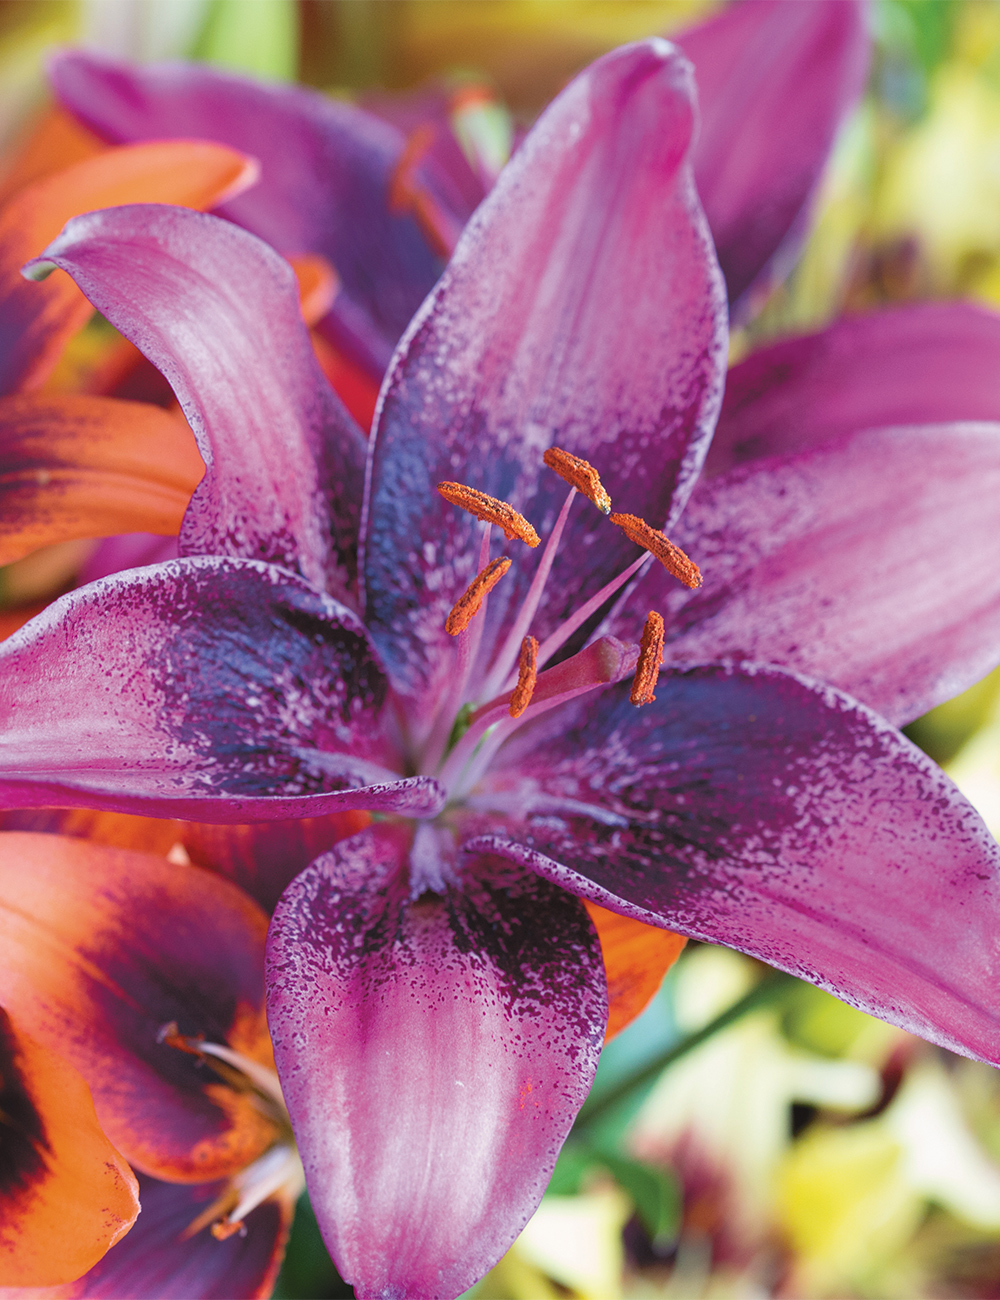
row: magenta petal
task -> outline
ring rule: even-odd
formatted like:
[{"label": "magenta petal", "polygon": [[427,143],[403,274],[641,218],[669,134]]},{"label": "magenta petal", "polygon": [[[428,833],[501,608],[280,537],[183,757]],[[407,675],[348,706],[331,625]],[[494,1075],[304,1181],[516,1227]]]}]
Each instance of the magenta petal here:
[{"label": "magenta petal", "polygon": [[509,1246],[540,1200],[562,1143],[593,1079],[607,1014],[606,985],[598,941],[580,904],[529,874],[516,875],[503,863],[469,869],[463,888],[409,902],[405,876],[406,832],[384,826],[341,843],[290,884],[276,910],[268,938],[268,1013],[277,1064],[320,1227],[339,1269],[362,1297],[452,1298],[482,1276]]},{"label": "magenta petal", "polygon": [[178,397],[208,469],[191,502],[181,529],[180,554],[218,554],[265,560],[300,571],[309,581],[342,594],[353,583],[356,537],[365,452],[363,437],[320,371],[299,308],[295,278],[288,264],[260,241],[227,222],[191,210],[160,205],[132,205],[73,218],[40,258],[69,272],[94,305],[164,373]]},{"label": "magenta petal", "polygon": [[208,67],[177,63],[139,67],[80,50],[59,54],[50,66],[53,87],[62,104],[101,136],[114,144],[175,137],[208,139],[242,149],[260,160],[263,173],[252,191],[218,209],[222,215],[260,236],[282,253],[319,252],[335,265],[342,287],[330,318],[341,343],[378,378],[381,374],[401,333],[440,273],[441,265],[411,215],[393,213],[388,202],[389,183],[406,141],[401,131],[356,107],[300,87],[265,85]]},{"label": "magenta petal", "polygon": [[702,120],[694,155],[696,184],[711,228],[732,304],[740,300],[772,259],[796,233],[828,157],[837,129],[862,92],[867,74],[870,42],[866,27],[866,4],[856,0],[750,0],[728,5],[705,24],[676,36],[677,43],[694,64]]},{"label": "magenta petal", "polygon": [[[579,895],[701,939],[727,944],[819,985],[855,1006],[963,1054],[1000,1063],[1000,980],[996,945],[1000,921],[1000,849],[970,805],[932,762],[870,710],[841,694],[774,668],[708,666],[661,674],[655,703],[637,710],[628,703],[628,684],[612,687],[599,700],[550,714],[508,743],[504,767],[489,779],[501,788],[515,781],[550,796],[549,806],[511,833],[478,837],[469,847],[477,852],[498,852]],[[598,806],[599,816],[584,815],[572,800]]]},{"label": "magenta petal", "polygon": [[682,592],[659,571],[645,575],[616,616],[617,632],[640,625],[651,607],[667,617],[667,659],[678,663],[738,658],[779,664],[835,684],[900,726],[980,679],[1000,661],[1000,423],[870,430],[798,456],[755,460],[698,485],[674,536],[702,568],[706,581],[697,593]]},{"label": "magenta petal", "polygon": [[759,457],[793,454],[864,429],[961,421],[1000,421],[1000,389],[993,378],[1000,369],[1000,314],[972,304],[928,302],[843,318],[818,334],[788,339],[757,351],[729,371],[720,421],[706,461],[706,474],[722,474],[736,464]]},{"label": "magenta petal", "polygon": [[261,1297],[270,1295],[288,1232],[290,1214],[276,1199],[264,1203],[246,1217],[246,1236],[235,1235],[220,1243],[207,1228],[187,1239],[184,1232],[226,1188],[224,1181],[179,1186],[138,1174],[142,1210],[134,1226],[97,1265],[75,1283],[56,1292],[61,1300],[133,1300],[137,1297],[155,1297],[159,1300],[229,1300],[233,1297]]},{"label": "magenta petal", "polygon": [[[475,572],[481,525],[440,499],[434,489],[440,480],[458,480],[512,503],[543,533],[552,526],[566,494],[566,484],[541,464],[550,443],[593,461],[612,496],[657,525],[680,509],[698,471],[719,406],[725,336],[723,289],[687,161],[693,125],[691,69],[670,45],[656,40],[615,50],[582,72],[544,112],[466,229],[445,274],[404,338],[390,372],[371,462],[364,545],[368,622],[395,684],[405,695],[434,694],[444,674],[445,616]],[[632,558],[635,549],[583,499],[574,506],[548,588],[553,594],[532,628],[540,638],[574,604],[579,589],[594,590]],[[519,557],[515,568],[491,597],[490,618],[495,623],[525,590],[534,566]]]},{"label": "magenta petal", "polygon": [[170,562],[103,579],[62,598],[0,646],[0,807],[83,806],[204,821],[243,822],[318,815],[356,807],[434,816],[443,793],[432,777],[395,781],[382,769],[392,758],[379,720],[387,686],[360,625],[350,612],[285,571],[257,563],[208,557]]}]

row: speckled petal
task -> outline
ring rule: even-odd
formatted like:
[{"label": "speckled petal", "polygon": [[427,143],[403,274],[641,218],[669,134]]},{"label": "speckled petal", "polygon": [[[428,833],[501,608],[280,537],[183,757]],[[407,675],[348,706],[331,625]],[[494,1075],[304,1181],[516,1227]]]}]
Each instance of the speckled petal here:
[{"label": "speckled petal", "polygon": [[61,103],[105,139],[118,143],[179,135],[213,140],[246,150],[261,161],[262,176],[254,191],[220,208],[220,214],[247,228],[283,253],[309,251],[323,254],[336,268],[343,287],[329,319],[337,342],[380,377],[399,337],[443,267],[411,215],[390,210],[389,185],[406,140],[401,130],[354,106],[301,87],[265,85],[217,69],[189,64],[130,65],[90,51],[70,51],[57,56],[51,66],[52,84]]},{"label": "speckled petal", "polygon": [[408,833],[384,825],[338,845],[294,881],[277,906],[268,941],[268,1013],[278,1066],[318,1220],[339,1268],[360,1297],[406,1296],[411,1300],[456,1296],[484,1274],[506,1250],[539,1202],[560,1147],[592,1081],[608,1011],[600,945],[581,905],[548,884],[496,862],[471,865],[461,888],[409,902],[404,867]]},{"label": "speckled petal", "polygon": [[[398,690],[431,706],[453,663],[444,617],[476,572],[480,524],[436,496],[437,481],[456,480],[509,502],[543,534],[552,527],[566,494],[565,484],[541,463],[550,444],[592,461],[615,502],[659,525],[686,500],[704,454],[720,401],[725,331],[723,288],[687,161],[694,121],[691,67],[668,43],[655,40],[616,49],[581,73],[545,111],[467,227],[445,274],[404,337],[386,382],[371,463],[364,542],[368,624]],[[582,499],[574,505],[533,631],[538,637],[633,558],[636,549]],[[535,566],[519,557],[515,569],[491,598],[488,622],[497,625],[526,590]]]},{"label": "speckled petal", "polygon": [[624,637],[655,607],[667,618],[666,660],[685,662],[740,658],[782,665],[835,684],[901,726],[980,679],[1000,661],[1000,423],[869,430],[797,456],[752,460],[723,476],[699,483],[674,538],[702,567],[705,585],[690,597],[656,571],[645,575],[616,614],[614,629]]},{"label": "speckled petal", "polygon": [[677,43],[694,64],[701,112],[701,125],[694,154],[696,183],[710,224],[732,304],[738,304],[778,253],[787,261],[794,249],[787,247],[802,230],[809,203],[828,158],[838,128],[862,93],[868,69],[870,44],[864,0],[755,0],[727,5],[702,26],[677,34]]},{"label": "speckled petal", "polygon": [[0,646],[0,807],[80,806],[221,823],[321,815],[357,807],[433,815],[440,805],[440,787],[428,776],[395,782],[384,765],[393,759],[380,720],[386,689],[384,678],[355,615],[288,572],[255,562],[206,557],[174,561],[105,578],[60,599]]},{"label": "speckled petal", "polygon": [[922,302],[882,311],[846,316],[821,332],[787,339],[760,349],[729,370],[720,420],[705,464],[706,477],[725,473],[738,463],[764,457],[795,454],[865,429],[962,421],[1000,422],[1000,387],[993,380],[1000,367],[1000,313],[970,303]]},{"label": "speckled petal", "polygon": [[1000,850],[973,809],[935,765],[877,715],[839,692],[769,667],[706,666],[660,674],[656,702],[637,710],[628,703],[628,683],[525,727],[497,758],[494,783],[528,782],[551,798],[595,803],[601,817],[568,811],[530,817],[512,834],[482,836],[471,843],[476,852],[494,851],[599,904],[707,941],[729,944],[827,989],[861,1009],[966,1055],[1000,1063]]},{"label": "speckled petal", "polygon": [[286,261],[253,236],[216,217],[162,205],[134,205],[87,214],[71,221],[41,257],[68,272],[95,306],[164,373],[178,397],[208,469],[192,499],[181,529],[180,554],[231,555],[269,561],[301,572],[312,583],[343,595],[353,581],[365,440],[321,373],[300,313],[296,280]]}]

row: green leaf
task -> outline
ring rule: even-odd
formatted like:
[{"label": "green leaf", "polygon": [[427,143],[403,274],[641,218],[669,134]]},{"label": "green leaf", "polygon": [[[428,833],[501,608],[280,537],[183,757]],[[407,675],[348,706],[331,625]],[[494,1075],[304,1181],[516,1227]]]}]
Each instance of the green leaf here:
[{"label": "green leaf", "polygon": [[272,80],[290,81],[296,79],[299,38],[299,12],[295,0],[212,0],[204,26],[195,46],[194,57],[208,63]]}]

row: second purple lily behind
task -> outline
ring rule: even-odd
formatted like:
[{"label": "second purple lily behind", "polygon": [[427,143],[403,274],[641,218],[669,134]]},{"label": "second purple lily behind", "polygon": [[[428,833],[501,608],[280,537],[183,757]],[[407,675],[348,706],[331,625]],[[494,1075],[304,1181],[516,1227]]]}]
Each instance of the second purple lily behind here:
[{"label": "second purple lily behind", "polygon": [[[1000,558],[996,554],[1000,432],[994,424],[837,431],[777,455],[758,455],[694,487],[718,416],[725,367],[726,297],[689,168],[694,99],[689,66],[671,45],[653,40],[611,53],[578,77],[545,112],[464,233],[446,273],[405,334],[388,373],[369,450],[314,362],[287,267],[251,234],[212,218],[168,208],[127,207],[75,218],[32,273],[59,266],[170,378],[208,466],[181,530],[180,560],[109,577],[64,597],[0,647],[0,805],[66,804],[236,823],[367,807],[374,823],[315,862],[288,887],[270,924],[267,1003],[276,1059],[317,1216],[338,1266],[361,1296],[454,1297],[489,1269],[533,1212],[595,1070],[608,1005],[599,943],[580,900],[751,953],[956,1051],[1000,1062],[1000,853],[978,818],[946,778],[877,712],[899,724],[972,680],[1000,657]],[[688,593],[548,467],[542,457],[554,445],[597,466],[615,508],[666,528],[707,569],[704,588]],[[510,568],[463,633],[448,635],[446,616],[476,574],[504,552],[499,535],[436,493],[446,479],[506,501],[538,529],[540,558],[513,540]],[[667,616],[667,665],[649,705],[629,702],[638,636],[650,609]],[[516,719],[507,709],[523,638],[538,640],[536,693]]]}]

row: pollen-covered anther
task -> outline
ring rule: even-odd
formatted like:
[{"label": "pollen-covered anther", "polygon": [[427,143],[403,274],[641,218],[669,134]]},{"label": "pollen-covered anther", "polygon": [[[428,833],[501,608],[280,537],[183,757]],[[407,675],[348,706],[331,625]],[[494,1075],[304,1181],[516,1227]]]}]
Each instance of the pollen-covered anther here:
[{"label": "pollen-covered anther", "polygon": [[690,589],[696,589],[702,585],[702,575],[697,565],[678,547],[661,532],[653,528],[640,518],[630,514],[615,513],[610,515],[610,521],[620,527],[629,539],[648,551],[675,577]]},{"label": "pollen-covered anther", "polygon": [[606,515],[610,514],[611,506],[610,497],[601,482],[598,472],[585,460],[553,446],[544,452],[543,459],[544,463],[565,481],[584,495]]},{"label": "pollen-covered anther", "polygon": [[484,599],[495,586],[510,567],[511,561],[506,557],[500,557],[491,561],[476,577],[451,610],[446,621],[445,630],[449,635],[456,636],[466,629],[481,607]]},{"label": "pollen-covered anther", "polygon": [[539,535],[527,519],[507,503],[477,490],[458,483],[445,481],[437,485],[437,490],[447,501],[464,509],[480,520],[501,527],[507,540],[520,539],[533,548],[540,544]]},{"label": "pollen-covered anther", "polygon": [[538,675],[537,658],[539,644],[536,638],[526,635],[521,646],[518,669],[518,681],[511,695],[508,711],[512,718],[519,717],[529,705],[534,691]]},{"label": "pollen-covered anther", "polygon": [[648,616],[641,636],[638,661],[630,695],[630,702],[637,707],[653,702],[655,698],[654,692],[663,660],[664,632],[664,619],[657,612],[651,611]]}]

